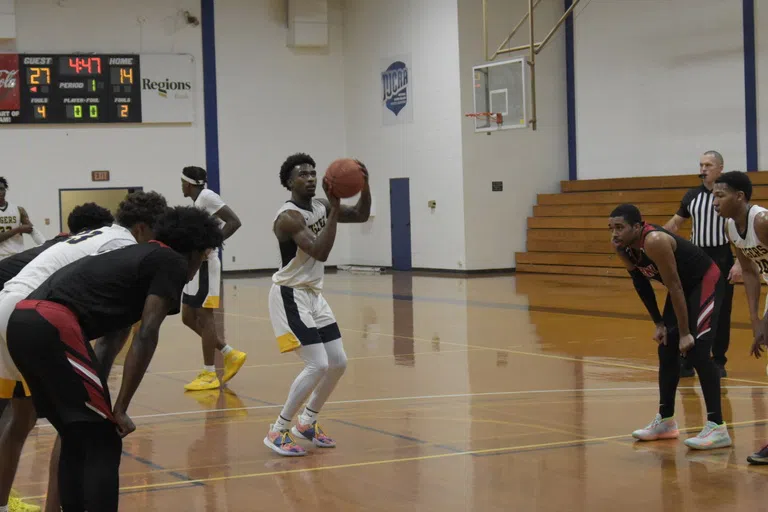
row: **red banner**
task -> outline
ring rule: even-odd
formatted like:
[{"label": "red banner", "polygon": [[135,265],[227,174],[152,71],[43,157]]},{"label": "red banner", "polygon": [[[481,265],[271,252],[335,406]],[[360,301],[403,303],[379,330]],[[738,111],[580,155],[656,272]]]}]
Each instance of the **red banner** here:
[{"label": "red banner", "polygon": [[20,91],[19,60],[17,54],[0,54],[0,123],[4,124],[14,122],[18,119],[20,108]]}]

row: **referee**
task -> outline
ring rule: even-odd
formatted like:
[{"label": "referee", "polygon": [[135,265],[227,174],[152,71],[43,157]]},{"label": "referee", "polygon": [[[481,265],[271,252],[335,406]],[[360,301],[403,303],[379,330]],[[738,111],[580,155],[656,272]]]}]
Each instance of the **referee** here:
[{"label": "referee", "polygon": [[[722,306],[718,328],[712,348],[713,359],[719,370],[721,378],[727,376],[725,365],[727,360],[726,355],[730,340],[730,325],[735,275],[739,269],[732,269],[734,265],[734,257],[725,233],[725,219],[719,216],[713,206],[713,197],[712,192],[715,181],[722,173],[724,164],[723,156],[718,151],[707,151],[700,158],[700,175],[703,184],[691,189],[684,195],[679,210],[663,227],[669,231],[676,233],[688,217],[692,219],[691,242],[702,248],[719,267],[723,276],[727,276],[726,291]],[[695,372],[689,361],[683,360],[680,377],[693,377]]]}]

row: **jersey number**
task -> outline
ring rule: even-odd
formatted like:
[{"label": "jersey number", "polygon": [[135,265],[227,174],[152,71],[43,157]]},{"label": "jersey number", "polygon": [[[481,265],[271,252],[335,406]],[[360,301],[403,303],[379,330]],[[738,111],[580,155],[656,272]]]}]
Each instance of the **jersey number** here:
[{"label": "jersey number", "polygon": [[98,235],[103,233],[99,230],[94,230],[77,236],[71,237],[67,239],[66,243],[71,244],[76,244]]},{"label": "jersey number", "polygon": [[0,232],[9,232],[13,230],[13,227],[9,226],[0,226]]},{"label": "jersey number", "polygon": [[768,274],[768,261],[764,260],[760,259],[762,260],[756,260],[756,262],[759,268],[760,272],[764,274]]}]

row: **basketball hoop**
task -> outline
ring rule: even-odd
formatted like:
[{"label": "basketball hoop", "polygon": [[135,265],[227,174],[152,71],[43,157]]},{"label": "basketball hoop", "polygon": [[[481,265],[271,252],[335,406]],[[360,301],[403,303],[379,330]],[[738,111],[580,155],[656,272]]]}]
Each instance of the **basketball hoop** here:
[{"label": "basketball hoop", "polygon": [[488,126],[490,127],[492,122],[496,123],[497,129],[501,129],[503,122],[503,116],[501,113],[482,112],[478,113],[469,113],[465,114],[465,117],[475,118],[476,122],[478,118],[485,117],[487,121]]}]

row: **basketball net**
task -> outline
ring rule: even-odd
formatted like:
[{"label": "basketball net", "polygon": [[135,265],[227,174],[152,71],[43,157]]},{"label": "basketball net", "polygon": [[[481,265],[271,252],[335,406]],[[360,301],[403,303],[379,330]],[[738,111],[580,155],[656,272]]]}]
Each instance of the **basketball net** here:
[{"label": "basketball net", "polygon": [[486,116],[489,126],[491,122],[495,122],[499,128],[503,125],[503,115],[500,113],[483,112],[479,113],[469,113],[465,114],[465,117],[478,118]]}]

